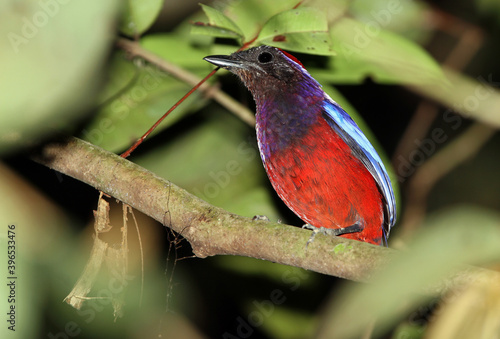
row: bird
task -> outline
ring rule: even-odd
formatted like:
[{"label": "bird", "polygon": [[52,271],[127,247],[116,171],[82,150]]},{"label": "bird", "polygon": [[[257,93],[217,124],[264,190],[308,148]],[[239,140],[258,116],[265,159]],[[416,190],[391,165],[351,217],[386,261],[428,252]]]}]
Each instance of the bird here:
[{"label": "bird", "polygon": [[324,92],[321,85],[311,76],[298,59],[281,49],[264,44],[228,55],[208,55],[205,60],[238,76],[251,93],[256,105],[256,132],[260,156],[269,179],[277,194],[292,211],[306,223],[305,227],[314,231],[310,240],[318,233],[330,234],[386,247],[389,234],[396,221],[396,201],[389,176],[379,155],[355,122],[329,95]]}]

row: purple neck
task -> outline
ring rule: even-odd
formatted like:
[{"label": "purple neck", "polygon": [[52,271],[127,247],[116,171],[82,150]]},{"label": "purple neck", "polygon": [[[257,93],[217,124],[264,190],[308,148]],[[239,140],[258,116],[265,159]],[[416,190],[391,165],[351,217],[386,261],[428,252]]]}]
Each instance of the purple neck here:
[{"label": "purple neck", "polygon": [[300,85],[288,86],[269,93],[263,93],[260,95],[254,95],[257,106],[257,136],[262,157],[264,161],[271,156],[297,143],[299,143],[303,136],[308,133],[310,126],[317,122],[321,116],[322,108],[321,102],[324,100],[324,93],[316,82],[312,83],[305,81]]}]

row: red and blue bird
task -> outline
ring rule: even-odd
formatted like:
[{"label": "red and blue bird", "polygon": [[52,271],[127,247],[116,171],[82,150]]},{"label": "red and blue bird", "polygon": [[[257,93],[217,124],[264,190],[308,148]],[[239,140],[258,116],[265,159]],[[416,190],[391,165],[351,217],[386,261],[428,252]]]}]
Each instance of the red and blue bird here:
[{"label": "red and blue bird", "polygon": [[256,128],[260,154],[269,179],[279,196],[292,211],[308,224],[309,228],[326,233],[379,245],[385,244],[390,231],[396,220],[396,206],[394,194],[388,174],[378,154],[358,126],[346,112],[322,90],[321,86],[305,69],[297,59],[280,49],[268,46],[260,46],[226,56],[217,55],[205,57],[206,61],[228,70],[237,75],[251,92],[256,103]]}]

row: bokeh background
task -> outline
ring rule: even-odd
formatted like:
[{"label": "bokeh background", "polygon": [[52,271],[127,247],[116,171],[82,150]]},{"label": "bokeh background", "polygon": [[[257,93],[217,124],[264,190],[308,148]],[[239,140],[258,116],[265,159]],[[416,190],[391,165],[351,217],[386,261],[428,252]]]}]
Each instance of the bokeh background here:
[{"label": "bokeh background", "polygon": [[[498,270],[500,259],[500,137],[495,133],[500,124],[500,3],[495,0],[423,1],[395,0],[303,1],[297,9],[310,14],[291,20],[287,14],[299,1],[202,1],[208,8],[190,0],[109,1],[105,2],[7,0],[0,3],[0,156],[0,220],[1,272],[0,305],[2,338],[151,338],[500,338],[500,284],[479,281],[443,296],[415,294],[416,286],[437,282],[449,267],[464,262]],[[193,86],[185,77],[204,77],[213,67],[201,59],[206,55],[233,52],[260,32],[273,28],[289,39],[283,43],[261,35],[257,41],[283,47],[298,57],[326,91],[355,118],[382,156],[392,175],[393,186],[397,193],[399,218],[388,245],[407,254],[367,285],[250,258],[227,256],[194,258],[188,242],[138,211],[134,211],[140,236],[129,215],[128,230],[128,273],[117,286],[112,267],[104,265],[80,311],[63,302],[81,275],[90,256],[94,238],[94,214],[100,193],[91,187],[29,160],[31,150],[61,133],[76,136],[115,153],[121,153]],[[226,71],[220,71],[209,82],[243,108],[229,109],[212,98],[213,93],[194,92],[129,159],[213,204],[243,216],[263,215],[298,227],[303,224],[276,196],[262,168],[252,125],[237,115],[254,111],[253,99],[240,82]],[[16,225],[16,332],[8,330],[9,295],[7,261],[8,225]],[[123,223],[121,204],[110,198],[112,231],[103,236],[110,245],[119,248]],[[160,62],[151,62],[150,54],[158,55]],[[374,319],[367,322],[364,312]]]}]

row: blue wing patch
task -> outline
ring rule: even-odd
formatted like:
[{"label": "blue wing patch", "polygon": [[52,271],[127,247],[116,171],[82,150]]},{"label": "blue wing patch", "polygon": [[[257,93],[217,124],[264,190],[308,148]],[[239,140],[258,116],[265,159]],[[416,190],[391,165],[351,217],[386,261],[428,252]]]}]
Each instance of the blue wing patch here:
[{"label": "blue wing patch", "polygon": [[349,115],[325,93],[326,98],[323,104],[324,112],[323,116],[328,123],[350,147],[353,153],[363,164],[367,168],[374,178],[385,200],[385,205],[387,218],[386,222],[387,226],[386,230],[388,235],[396,220],[396,206],[394,194],[389,177],[383,163],[378,154],[366,137]]}]

